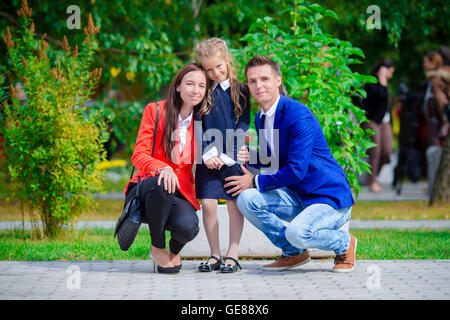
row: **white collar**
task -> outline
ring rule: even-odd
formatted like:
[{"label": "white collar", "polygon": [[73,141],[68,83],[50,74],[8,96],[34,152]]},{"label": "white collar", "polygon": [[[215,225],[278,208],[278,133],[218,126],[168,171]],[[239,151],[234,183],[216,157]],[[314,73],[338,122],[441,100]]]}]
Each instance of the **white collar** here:
[{"label": "white collar", "polygon": [[230,86],[230,82],[229,79],[227,79],[221,82],[214,82],[214,84],[212,90],[212,91],[216,88],[219,83],[220,85],[225,92]]},{"label": "white collar", "polygon": [[188,117],[184,120],[183,121],[179,112],[178,117],[178,121],[179,125],[182,124],[186,124],[188,127],[190,124],[192,119],[193,113],[193,112],[192,110]]},{"label": "white collar", "polygon": [[280,99],[280,95],[278,95],[278,97],[273,105],[269,108],[267,112],[265,112],[262,108],[261,111],[260,118],[264,115],[269,118],[273,116],[276,110],[276,108]]}]

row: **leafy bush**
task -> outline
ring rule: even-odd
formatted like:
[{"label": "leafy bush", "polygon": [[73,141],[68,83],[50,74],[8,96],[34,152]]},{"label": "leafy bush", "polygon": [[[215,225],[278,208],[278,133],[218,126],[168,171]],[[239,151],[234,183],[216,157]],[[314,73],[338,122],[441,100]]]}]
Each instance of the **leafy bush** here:
[{"label": "leafy bush", "polygon": [[[251,26],[248,33],[239,40],[247,42],[243,49],[233,51],[236,61],[240,65],[238,69],[244,70],[247,62],[255,55],[267,55],[280,64],[284,83],[290,96],[302,102],[309,107],[320,122],[329,146],[332,153],[345,172],[352,188],[356,193],[362,189],[359,184],[357,175],[361,175],[363,171],[370,172],[370,165],[363,159],[367,156],[366,150],[374,146],[369,137],[372,132],[368,130],[367,135],[359,125],[367,120],[364,111],[352,103],[352,97],[366,97],[362,86],[367,82],[375,82],[376,78],[352,72],[350,64],[363,63],[359,59],[364,57],[362,50],[353,46],[350,42],[340,40],[322,31],[320,23],[322,19],[329,17],[335,19],[339,19],[333,11],[325,9],[317,4],[306,5],[298,4],[291,12],[293,24],[289,30],[280,29],[276,24],[276,20],[270,17],[259,18]],[[244,75],[240,74],[242,80]]]},{"label": "leafy bush", "polygon": [[[101,190],[102,183],[100,174],[96,170],[96,165],[105,158],[101,143],[101,128],[93,121],[84,119],[80,108],[91,95],[94,88],[101,75],[101,69],[89,70],[96,45],[95,37],[100,28],[95,27],[90,16],[88,26],[84,28],[85,38],[83,44],[72,49],[64,36],[62,53],[50,48],[43,35],[41,39],[35,37],[35,27],[26,1],[22,1],[22,5],[18,13],[21,26],[16,32],[17,38],[7,27],[6,36],[2,34],[13,69],[8,72],[12,81],[9,90],[9,98],[7,92],[2,92],[2,104],[1,133],[5,141],[3,146],[5,154],[7,170],[10,176],[12,196],[22,201],[24,207],[30,209],[30,217],[33,222],[34,210],[38,210],[46,237],[54,238],[63,224],[70,222],[90,204],[92,192],[97,192]],[[23,86],[23,95],[19,94],[20,82]],[[55,57],[54,61],[48,57]]]},{"label": "leafy bush", "polygon": [[109,134],[104,135],[105,140],[111,139],[111,143],[115,141],[116,145],[110,145],[109,148],[110,156],[118,147],[118,145],[123,144],[129,159],[131,157],[140,125],[143,113],[146,103],[140,102],[127,102],[122,105],[118,103],[116,99],[112,99],[108,100],[103,98],[95,102],[96,103],[91,107],[85,109],[85,117],[88,119],[96,119],[100,122],[107,122]]}]

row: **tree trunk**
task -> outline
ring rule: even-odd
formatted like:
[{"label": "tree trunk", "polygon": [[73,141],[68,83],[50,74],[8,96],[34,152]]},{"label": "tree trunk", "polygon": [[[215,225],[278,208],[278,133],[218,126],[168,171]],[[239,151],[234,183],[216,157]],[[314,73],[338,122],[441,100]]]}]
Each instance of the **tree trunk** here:
[{"label": "tree trunk", "polygon": [[55,218],[52,213],[51,208],[53,207],[47,202],[51,200],[44,200],[44,202],[42,206],[41,207],[41,214],[45,236],[50,239],[54,239],[57,236],[58,232],[58,226]]},{"label": "tree trunk", "polygon": [[193,19],[194,23],[194,29],[198,34],[200,31],[200,24],[198,20],[198,17],[200,9],[202,5],[203,0],[192,0]]},{"label": "tree trunk", "polygon": [[443,148],[440,162],[439,167],[437,171],[435,180],[432,191],[430,197],[429,204],[430,206],[437,203],[450,203],[450,134],[448,134],[445,141]]}]

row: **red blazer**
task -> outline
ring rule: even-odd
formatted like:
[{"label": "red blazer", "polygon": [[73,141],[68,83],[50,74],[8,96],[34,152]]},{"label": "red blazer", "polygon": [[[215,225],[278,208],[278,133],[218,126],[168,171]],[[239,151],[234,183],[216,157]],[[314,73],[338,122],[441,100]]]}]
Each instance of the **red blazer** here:
[{"label": "red blazer", "polygon": [[151,155],[153,142],[156,117],[156,104],[152,103],[148,104],[145,109],[131,160],[133,164],[138,170],[126,186],[124,192],[126,194],[129,183],[137,183],[137,177],[147,174],[147,178],[153,176],[158,175],[158,170],[168,166],[172,167],[178,179],[180,186],[179,191],[193,206],[196,210],[200,210],[200,205],[195,193],[195,187],[193,171],[193,167],[195,156],[197,149],[194,137],[194,116],[188,129],[185,146],[180,156],[179,150],[179,142],[178,135],[173,152],[176,156],[176,164],[171,160],[166,158],[164,145],[162,139],[166,116],[166,101],[158,102],[160,108],[159,112],[158,127],[153,158]]}]

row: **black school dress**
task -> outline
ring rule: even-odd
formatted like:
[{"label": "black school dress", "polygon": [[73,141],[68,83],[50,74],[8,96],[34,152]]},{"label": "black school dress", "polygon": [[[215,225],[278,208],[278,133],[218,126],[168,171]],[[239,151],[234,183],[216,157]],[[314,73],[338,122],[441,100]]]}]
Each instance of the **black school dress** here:
[{"label": "black school dress", "polygon": [[[231,98],[231,87],[224,90],[219,82],[211,94],[211,101],[212,105],[210,113],[202,117],[202,128],[204,134],[202,148],[202,155],[214,145],[218,150],[218,157],[222,152],[232,159],[237,161],[237,153],[245,142],[245,134],[239,134],[240,130],[236,132],[231,130],[242,129],[245,133],[249,130],[250,116],[250,96],[247,84],[241,83],[241,90],[247,99],[240,99],[240,104],[243,108],[243,112],[237,123],[234,113],[234,104]],[[213,169],[209,169],[203,164],[197,164],[195,175],[195,186],[197,199],[222,199],[231,200],[237,198],[227,194],[223,186],[225,177],[239,175],[243,174],[239,164],[236,164],[232,166],[228,166],[224,164],[220,170]],[[215,135],[220,132],[223,138],[221,139],[216,139]],[[206,131],[209,129],[216,129],[216,132]],[[230,131],[227,138],[227,129]],[[232,135],[233,131],[237,135]]]}]

